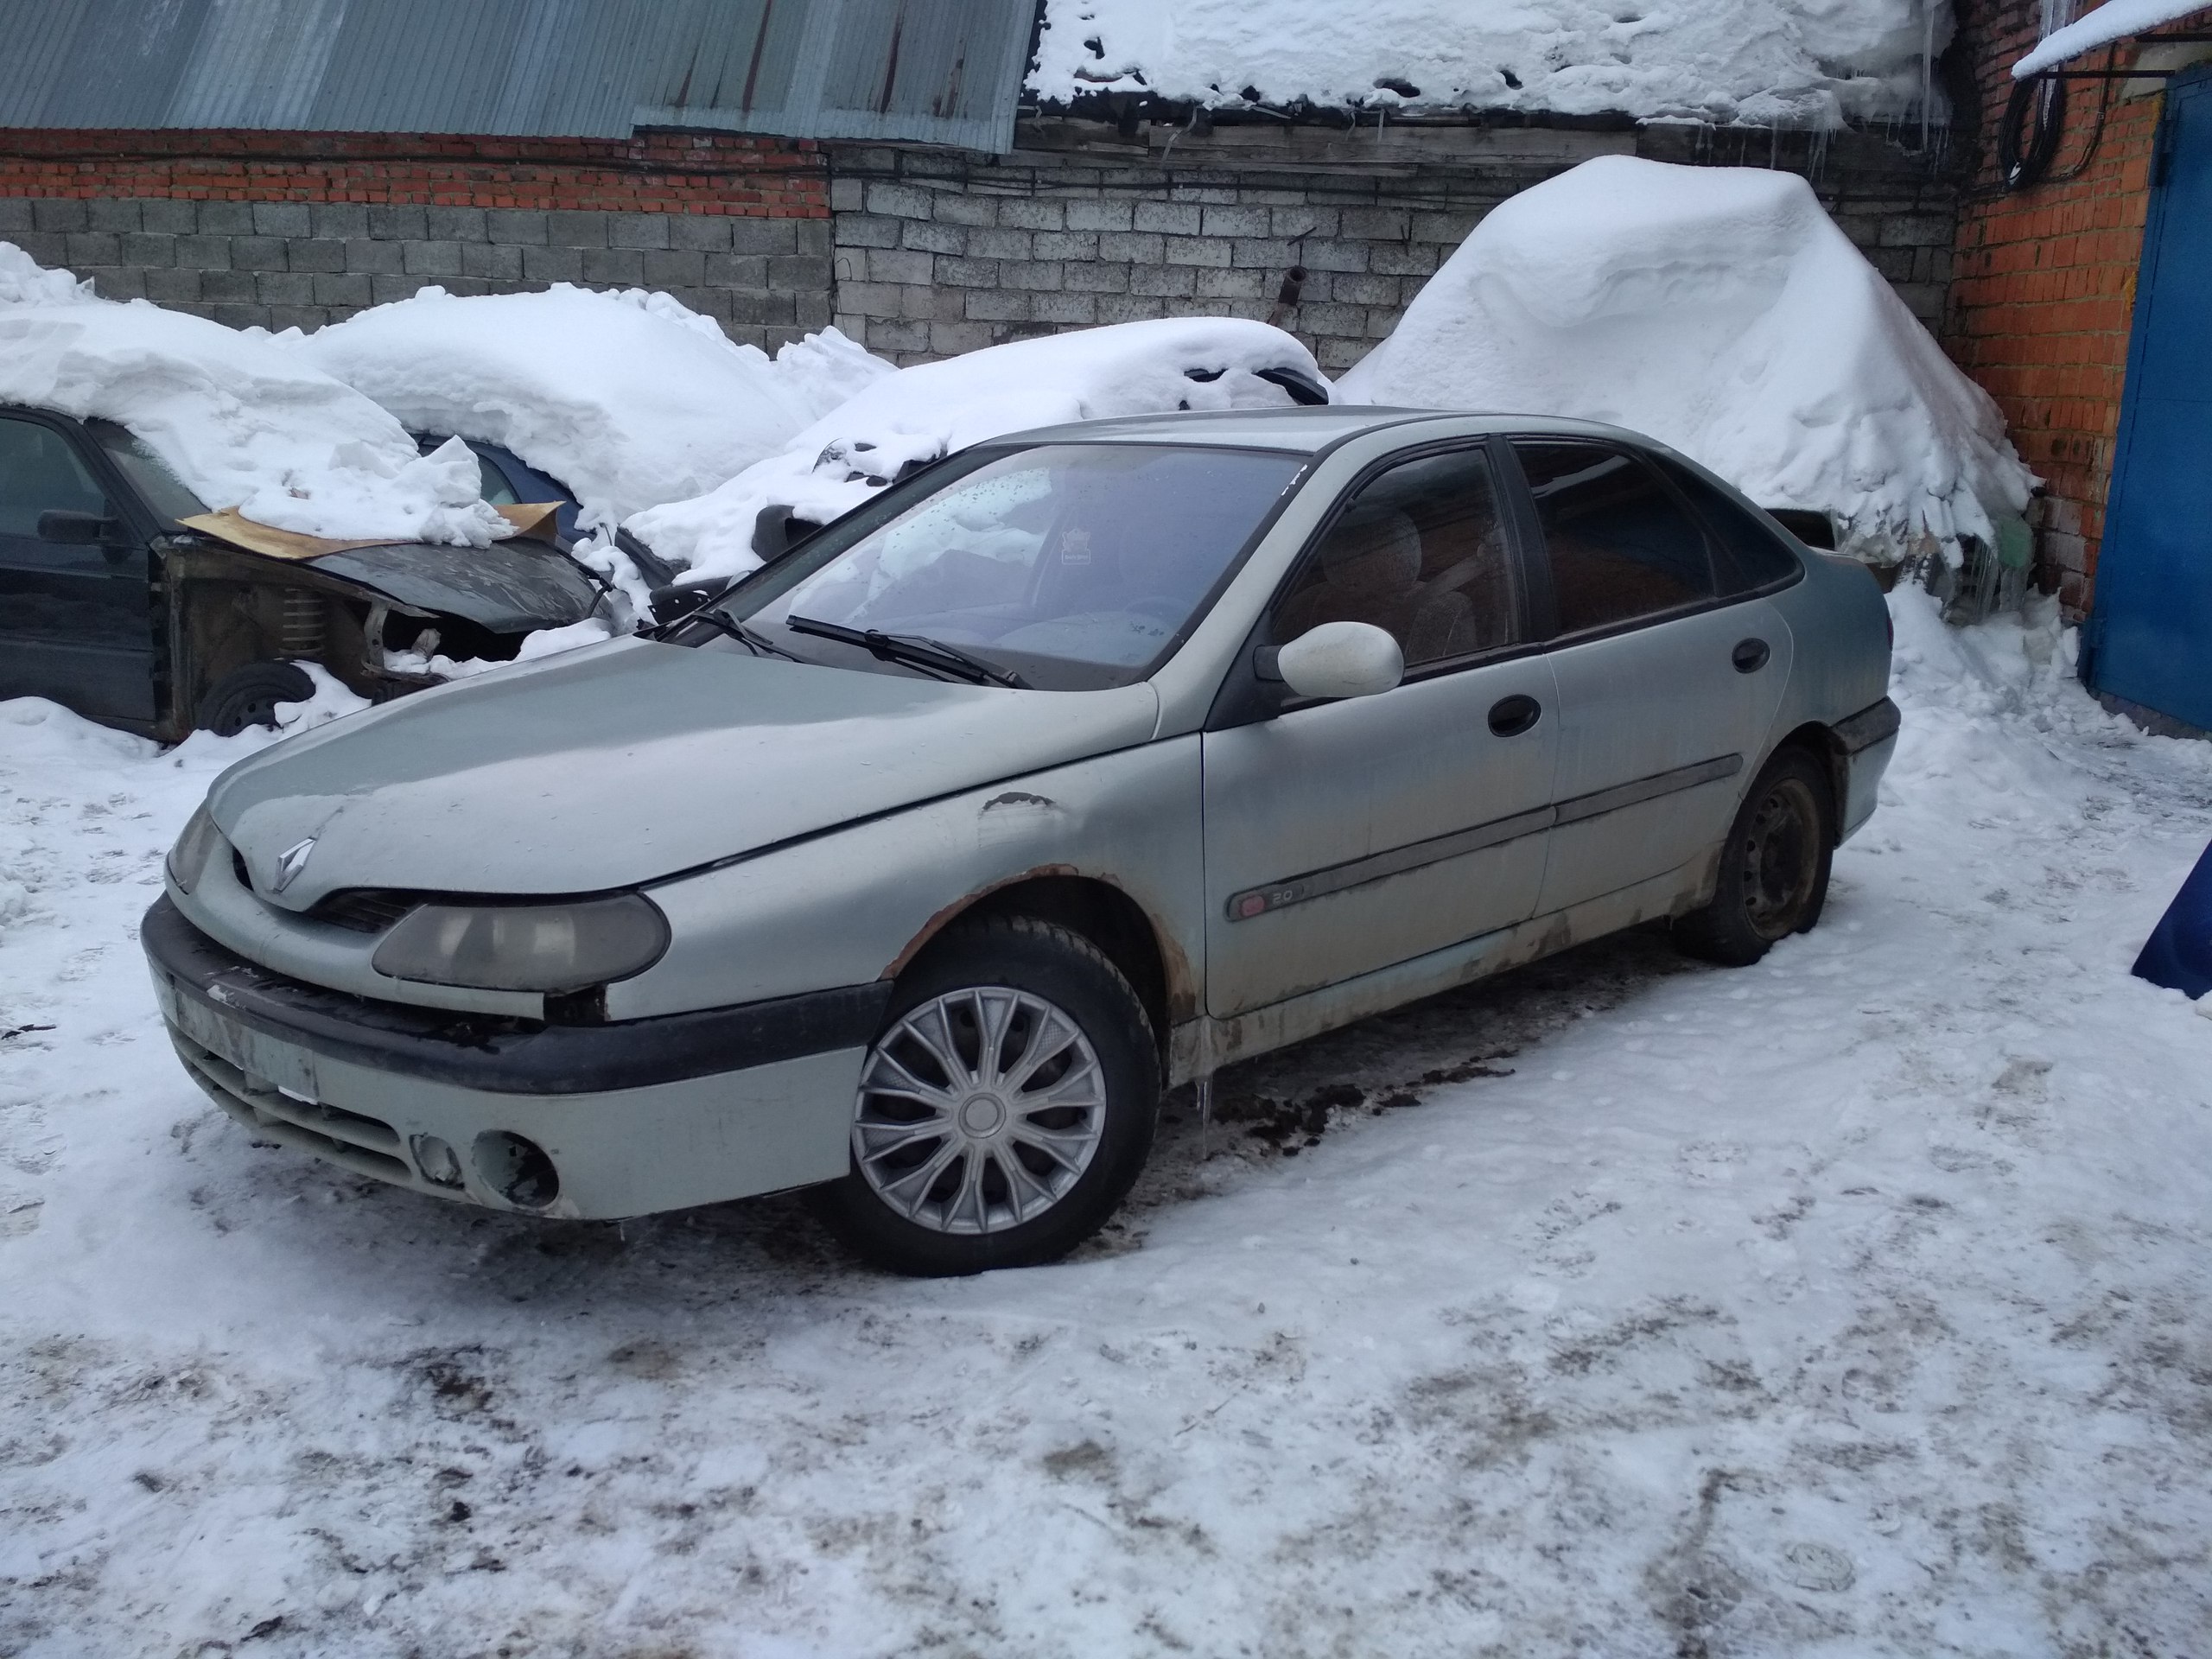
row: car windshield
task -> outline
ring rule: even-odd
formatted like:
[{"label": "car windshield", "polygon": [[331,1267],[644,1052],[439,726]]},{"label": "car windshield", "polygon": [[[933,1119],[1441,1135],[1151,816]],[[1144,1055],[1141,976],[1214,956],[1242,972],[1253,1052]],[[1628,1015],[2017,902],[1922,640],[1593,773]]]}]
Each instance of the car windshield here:
[{"label": "car windshield", "polygon": [[149,508],[171,523],[206,512],[209,510],[143,439],[119,425],[105,421],[89,421],[86,428],[132,485]]},{"label": "car windshield", "polygon": [[[1202,615],[1304,465],[1301,455],[1211,447],[1065,443],[983,454],[951,463],[952,473],[863,509],[732,593],[727,606],[766,647],[819,662],[1074,690],[1129,683],[1147,677]],[[824,637],[856,631],[883,636],[874,652],[853,639]],[[925,660],[928,646],[950,647],[951,659]]]}]

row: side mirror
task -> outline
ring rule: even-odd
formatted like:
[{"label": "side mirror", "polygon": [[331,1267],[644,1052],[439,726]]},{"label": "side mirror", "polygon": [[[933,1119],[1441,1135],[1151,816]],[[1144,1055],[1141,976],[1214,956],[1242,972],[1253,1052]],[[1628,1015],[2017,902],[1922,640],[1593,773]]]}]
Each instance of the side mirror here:
[{"label": "side mirror", "polygon": [[1302,697],[1339,699],[1376,695],[1394,689],[1402,680],[1404,664],[1402,651],[1393,636],[1380,627],[1355,620],[1319,624],[1275,652],[1274,671],[1291,691]]},{"label": "side mirror", "polygon": [[730,578],[718,578],[690,582],[681,582],[654,588],[649,595],[652,620],[654,626],[667,626],[708,604],[725,593],[734,583]]},{"label": "side mirror", "polygon": [[123,528],[119,520],[93,513],[71,510],[53,510],[41,512],[36,522],[37,535],[42,541],[69,545],[96,545],[119,537]]}]

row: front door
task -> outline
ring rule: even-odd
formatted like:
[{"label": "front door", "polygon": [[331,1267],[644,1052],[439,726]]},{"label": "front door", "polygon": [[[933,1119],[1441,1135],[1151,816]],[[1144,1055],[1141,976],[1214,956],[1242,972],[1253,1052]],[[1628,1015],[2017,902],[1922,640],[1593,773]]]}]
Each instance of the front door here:
[{"label": "front door", "polygon": [[1761,755],[1787,678],[1791,639],[1776,607],[1753,593],[1732,604],[1726,595],[1758,585],[1762,574],[1721,558],[1704,524],[1651,462],[1626,450],[1591,442],[1527,439],[1513,444],[1536,509],[1556,612],[1557,642],[1549,658],[1556,679],[1560,729],[1555,815],[1539,908],[1549,913],[1677,869],[1718,848]]},{"label": "front door", "polygon": [[1541,886],[1557,730],[1551,669],[1529,651],[1519,556],[1499,506],[1490,453],[1478,442],[1390,465],[1355,489],[1287,582],[1270,612],[1267,631],[1280,645],[1325,621],[1363,620],[1392,632],[1408,661],[1407,680],[1382,695],[1300,706],[1206,734],[1204,744],[1208,1011],[1229,1017],[1434,950],[1530,916]]},{"label": "front door", "polygon": [[150,722],[155,718],[154,657],[147,556],[143,546],[124,545],[121,520],[110,546],[48,540],[39,533],[41,515],[57,511],[114,519],[118,510],[69,435],[60,427],[25,417],[0,416],[0,698],[24,696],[47,696],[90,717]]},{"label": "front door", "polygon": [[2097,568],[2087,673],[2092,687],[2200,728],[2212,729],[2212,71],[2198,70],[2170,84],[2156,150],[2110,502]]}]

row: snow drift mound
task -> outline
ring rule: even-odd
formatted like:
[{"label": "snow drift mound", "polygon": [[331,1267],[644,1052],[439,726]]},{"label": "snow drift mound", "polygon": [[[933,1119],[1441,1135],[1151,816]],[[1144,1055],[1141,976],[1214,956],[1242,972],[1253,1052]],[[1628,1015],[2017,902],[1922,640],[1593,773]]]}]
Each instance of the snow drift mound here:
[{"label": "snow drift mound", "polygon": [[655,504],[697,495],[781,448],[799,429],[891,367],[831,330],[772,361],[758,348],[731,343],[715,323],[663,293],[593,291],[563,283],[540,292],[461,297],[431,286],[409,299],[378,306],[311,334],[279,337],[304,360],[367,395],[412,430],[454,435],[503,446],[573,491],[590,521],[611,525]]},{"label": "snow drift mound", "polygon": [[1217,108],[1259,102],[1437,109],[1483,108],[1698,118],[1761,124],[1824,125],[1916,111],[1925,93],[1925,65],[1951,38],[1950,6],[1938,0],[1648,0],[1630,7],[1593,0],[1048,0],[1030,90],[1049,103],[1103,92],[1147,93]]},{"label": "snow drift mound", "polygon": [[270,341],[138,300],[125,304],[99,299],[66,271],[43,270],[15,245],[0,242],[0,401],[118,423],[144,441],[201,500],[276,528],[333,537],[377,537],[480,546],[513,532],[480,497],[475,458],[458,443],[423,458],[400,424],[374,403]]},{"label": "snow drift mound", "polygon": [[1843,524],[1846,550],[1882,563],[1930,543],[1954,550],[1961,535],[1993,540],[1993,518],[2021,512],[2035,480],[2011,448],[1997,406],[1960,372],[1825,213],[1802,178],[1760,169],[1686,168],[1621,156],[1595,159],[1508,200],[1487,216],[1412,302],[1395,331],[1338,383],[1345,401],[1560,415],[1610,422],[1649,434],[1705,464],[1764,505],[1827,510]]},{"label": "snow drift mound", "polygon": [[753,541],[760,512],[774,505],[818,524],[849,511],[912,466],[1005,433],[1076,421],[1185,409],[1208,410],[1287,406],[1294,401],[1282,387],[1259,377],[1262,370],[1288,369],[1325,386],[1312,355],[1291,336],[1263,323],[1231,318],[1135,321],[1018,341],[905,369],[873,383],[830,415],[798,433],[781,453],[753,466],[709,493],[640,513],[627,524],[658,554],[702,579],[740,574],[760,563]]}]

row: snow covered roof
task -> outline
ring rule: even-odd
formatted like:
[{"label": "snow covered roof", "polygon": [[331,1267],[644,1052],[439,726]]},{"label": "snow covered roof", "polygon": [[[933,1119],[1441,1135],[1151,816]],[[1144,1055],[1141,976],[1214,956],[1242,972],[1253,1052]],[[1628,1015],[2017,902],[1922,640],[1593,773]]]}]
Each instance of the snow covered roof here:
[{"label": "snow covered roof", "polygon": [[0,241],[0,402],[118,423],[148,444],[178,478],[212,508],[237,510],[259,524],[321,537],[483,545],[513,532],[508,522],[481,499],[476,460],[459,443],[424,458],[398,422],[376,404],[271,340],[140,300],[122,303],[99,299],[67,271],[42,270],[16,245]]},{"label": "snow covered roof", "polygon": [[1802,177],[1767,169],[1688,167],[1611,156],[1593,160],[1510,199],[1487,216],[1410,304],[1394,334],[1338,383],[1346,401],[1507,410],[1599,419],[1647,433],[1698,461],[1764,504],[1826,510],[1844,520],[1847,548],[1879,558],[1968,535],[1992,539],[1994,518],[2022,510],[2035,480],[2006,440],[2001,413],[1957,368],[1825,212]]},{"label": "snow covered roof", "polygon": [[2034,75],[2114,42],[2208,10],[2208,0],[2107,0],[2088,16],[2050,34],[2015,65],[2011,73],[2017,79]]},{"label": "snow covered roof", "polygon": [[1820,124],[1916,110],[1925,95],[1927,65],[1952,34],[1950,0],[1047,0],[1031,92],[1050,104],[1102,92],[1142,92],[1212,107],[1296,103],[1435,109],[1477,108],[1700,118],[1723,122]]},{"label": "snow covered roof", "polygon": [[771,359],[756,347],[731,343],[715,323],[663,293],[593,291],[563,283],[540,292],[458,297],[434,287],[307,334],[277,337],[302,359],[371,397],[410,429],[498,443],[569,488],[591,518],[610,525],[658,503],[698,495],[783,447],[793,435],[892,367],[831,330]]},{"label": "snow covered roof", "polygon": [[785,448],[696,499],[671,503],[637,516],[628,525],[661,556],[702,578],[741,573],[760,563],[753,542],[760,513],[771,505],[791,508],[800,518],[823,524],[858,505],[907,467],[1007,433],[1081,420],[1172,410],[1279,407],[1294,401],[1281,386],[1260,378],[1260,370],[1288,368],[1325,385],[1310,352],[1284,331],[1252,320],[1195,318],[1135,321],[1016,341],[903,370],[876,381],[793,438]]}]

